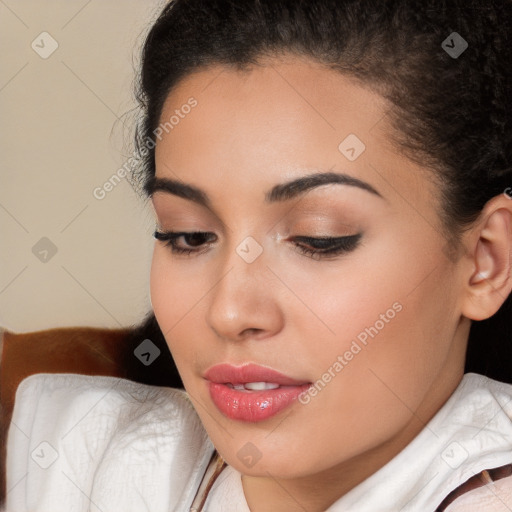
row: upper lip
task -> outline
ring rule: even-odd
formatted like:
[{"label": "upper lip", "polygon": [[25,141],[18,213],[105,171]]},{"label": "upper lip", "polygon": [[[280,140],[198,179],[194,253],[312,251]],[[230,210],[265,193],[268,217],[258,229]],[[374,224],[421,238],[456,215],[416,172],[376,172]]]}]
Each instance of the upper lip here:
[{"label": "upper lip", "polygon": [[212,366],[205,372],[204,377],[211,382],[224,384],[228,383],[235,384],[243,384],[253,382],[260,382],[275,383],[281,386],[297,386],[311,383],[305,380],[296,380],[270,368],[251,363],[248,363],[241,366],[236,366],[225,363]]}]

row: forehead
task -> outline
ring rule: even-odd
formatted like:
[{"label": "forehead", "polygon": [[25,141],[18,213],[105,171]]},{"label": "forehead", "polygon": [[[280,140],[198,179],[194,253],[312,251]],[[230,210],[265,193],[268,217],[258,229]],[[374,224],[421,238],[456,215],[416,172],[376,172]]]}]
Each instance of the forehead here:
[{"label": "forehead", "polygon": [[[421,207],[421,196],[434,192],[431,176],[404,156],[392,145],[387,113],[393,108],[384,98],[351,78],[315,62],[291,56],[285,59],[269,59],[245,71],[238,71],[225,66],[216,66],[187,75],[169,94],[161,114],[161,124],[166,123],[173,116],[178,123],[163,131],[156,147],[157,176],[169,175],[208,190],[221,190],[224,184],[247,189],[247,184],[260,180],[265,186],[296,177],[305,170],[334,168],[375,184],[377,188],[399,197],[411,197]],[[348,145],[355,148],[356,158],[352,160],[346,150]],[[183,108],[191,98],[198,103],[193,109]],[[429,196],[425,201],[425,207],[432,209],[432,202]]]},{"label": "forehead", "polygon": [[[215,138],[216,143],[229,137],[229,142],[236,140],[235,133],[239,133],[241,139],[251,134],[258,137],[253,145],[261,141],[267,142],[269,148],[280,144],[281,151],[286,142],[297,144],[296,138],[307,136],[312,140],[329,138],[327,144],[335,143],[344,135],[356,132],[360,139],[368,139],[368,133],[381,121],[389,106],[383,98],[350,78],[315,62],[302,58],[291,57],[284,59],[267,59],[243,71],[237,71],[226,66],[216,66],[187,75],[170,93],[160,116],[163,124],[193,96],[199,102],[193,112],[195,137]],[[184,136],[190,123],[184,122],[180,128],[173,129],[170,138]]]}]

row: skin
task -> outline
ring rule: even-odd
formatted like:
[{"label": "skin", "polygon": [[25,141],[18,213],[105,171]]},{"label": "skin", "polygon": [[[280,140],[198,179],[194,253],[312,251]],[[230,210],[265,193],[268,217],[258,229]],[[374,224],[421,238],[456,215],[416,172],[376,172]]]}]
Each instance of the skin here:
[{"label": "skin", "polygon": [[[251,511],[321,511],[385,464],[409,443],[447,400],[461,380],[471,319],[484,319],[497,311],[510,291],[511,230],[512,202],[504,196],[493,199],[463,238],[464,252],[455,260],[447,258],[447,245],[439,218],[439,192],[428,169],[417,166],[392,145],[386,114],[391,107],[377,94],[350,79],[303,58],[268,59],[246,73],[217,66],[189,75],[170,92],[161,115],[165,121],[193,95],[199,104],[156,144],[156,176],[177,179],[201,188],[211,199],[210,209],[162,191],[151,197],[160,230],[215,232],[216,240],[191,256],[175,254],[160,240],[155,245],[151,273],[151,299],[154,311],[174,357],[185,386],[210,437],[224,459],[242,473],[242,485]],[[298,380],[317,381],[350,346],[353,340],[398,301],[403,309],[306,405],[297,402],[276,416],[259,423],[235,421],[223,416],[211,401],[203,374],[211,366],[225,361],[235,365],[251,362],[270,367]],[[283,203],[265,204],[264,195],[274,185],[309,174],[330,170],[345,173],[370,183],[383,198],[349,185],[327,184]],[[352,252],[317,260],[298,251],[293,236],[342,236],[362,233],[361,243]],[[338,144],[351,132],[364,142],[366,150],[352,163],[338,149]],[[248,264],[235,250],[250,235],[264,250],[254,262]],[[262,455],[259,461],[249,469],[236,454],[250,441]],[[190,240],[179,239],[180,247],[191,248]]]}]

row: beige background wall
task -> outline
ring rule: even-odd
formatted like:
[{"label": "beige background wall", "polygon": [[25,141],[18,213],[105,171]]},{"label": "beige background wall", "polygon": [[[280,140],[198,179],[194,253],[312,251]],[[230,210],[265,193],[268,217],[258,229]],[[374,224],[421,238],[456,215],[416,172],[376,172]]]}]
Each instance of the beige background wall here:
[{"label": "beige background wall", "polygon": [[149,272],[152,247],[153,216],[148,203],[136,195],[127,181],[123,180],[100,200],[94,197],[93,191],[104,184],[131,156],[125,140],[131,137],[134,117],[124,116],[133,106],[132,84],[140,46],[147,28],[165,2],[158,0],[44,0],[1,0],[0,5],[0,46],[2,50],[0,68],[0,325],[16,332],[25,332],[59,326],[80,325],[118,327],[138,322],[151,307],[149,297]]}]

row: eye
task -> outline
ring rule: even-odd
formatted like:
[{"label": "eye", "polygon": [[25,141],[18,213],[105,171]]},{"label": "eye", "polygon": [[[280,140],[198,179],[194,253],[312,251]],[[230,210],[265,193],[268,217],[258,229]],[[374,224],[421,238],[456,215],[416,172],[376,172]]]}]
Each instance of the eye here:
[{"label": "eye", "polygon": [[[314,259],[319,259],[326,258],[349,252],[355,249],[359,244],[362,234],[357,234],[353,235],[340,237],[323,237],[319,238],[303,236],[297,236],[292,239],[298,250],[302,253]],[[158,240],[164,242],[166,246],[170,247],[172,253],[176,254],[189,255],[202,252],[201,247],[216,240],[217,236],[213,233],[207,232],[177,232],[169,231],[165,232],[155,231],[153,236]],[[181,237],[187,246],[184,247],[177,242]]]},{"label": "eye", "polygon": [[[192,247],[199,247],[207,242],[217,239],[215,233],[203,232],[175,232],[171,231],[165,232],[155,231],[153,236],[158,240],[165,242],[165,245],[170,247],[172,253],[189,255],[193,253],[197,253],[201,251]],[[178,239],[182,237],[189,247],[183,247],[178,244]]]},{"label": "eye", "polygon": [[326,258],[353,251],[359,244],[362,234],[361,233],[352,235],[340,237],[326,237],[318,238],[302,236],[297,236],[293,238],[298,250],[302,253],[307,255],[314,259],[319,259]]}]

